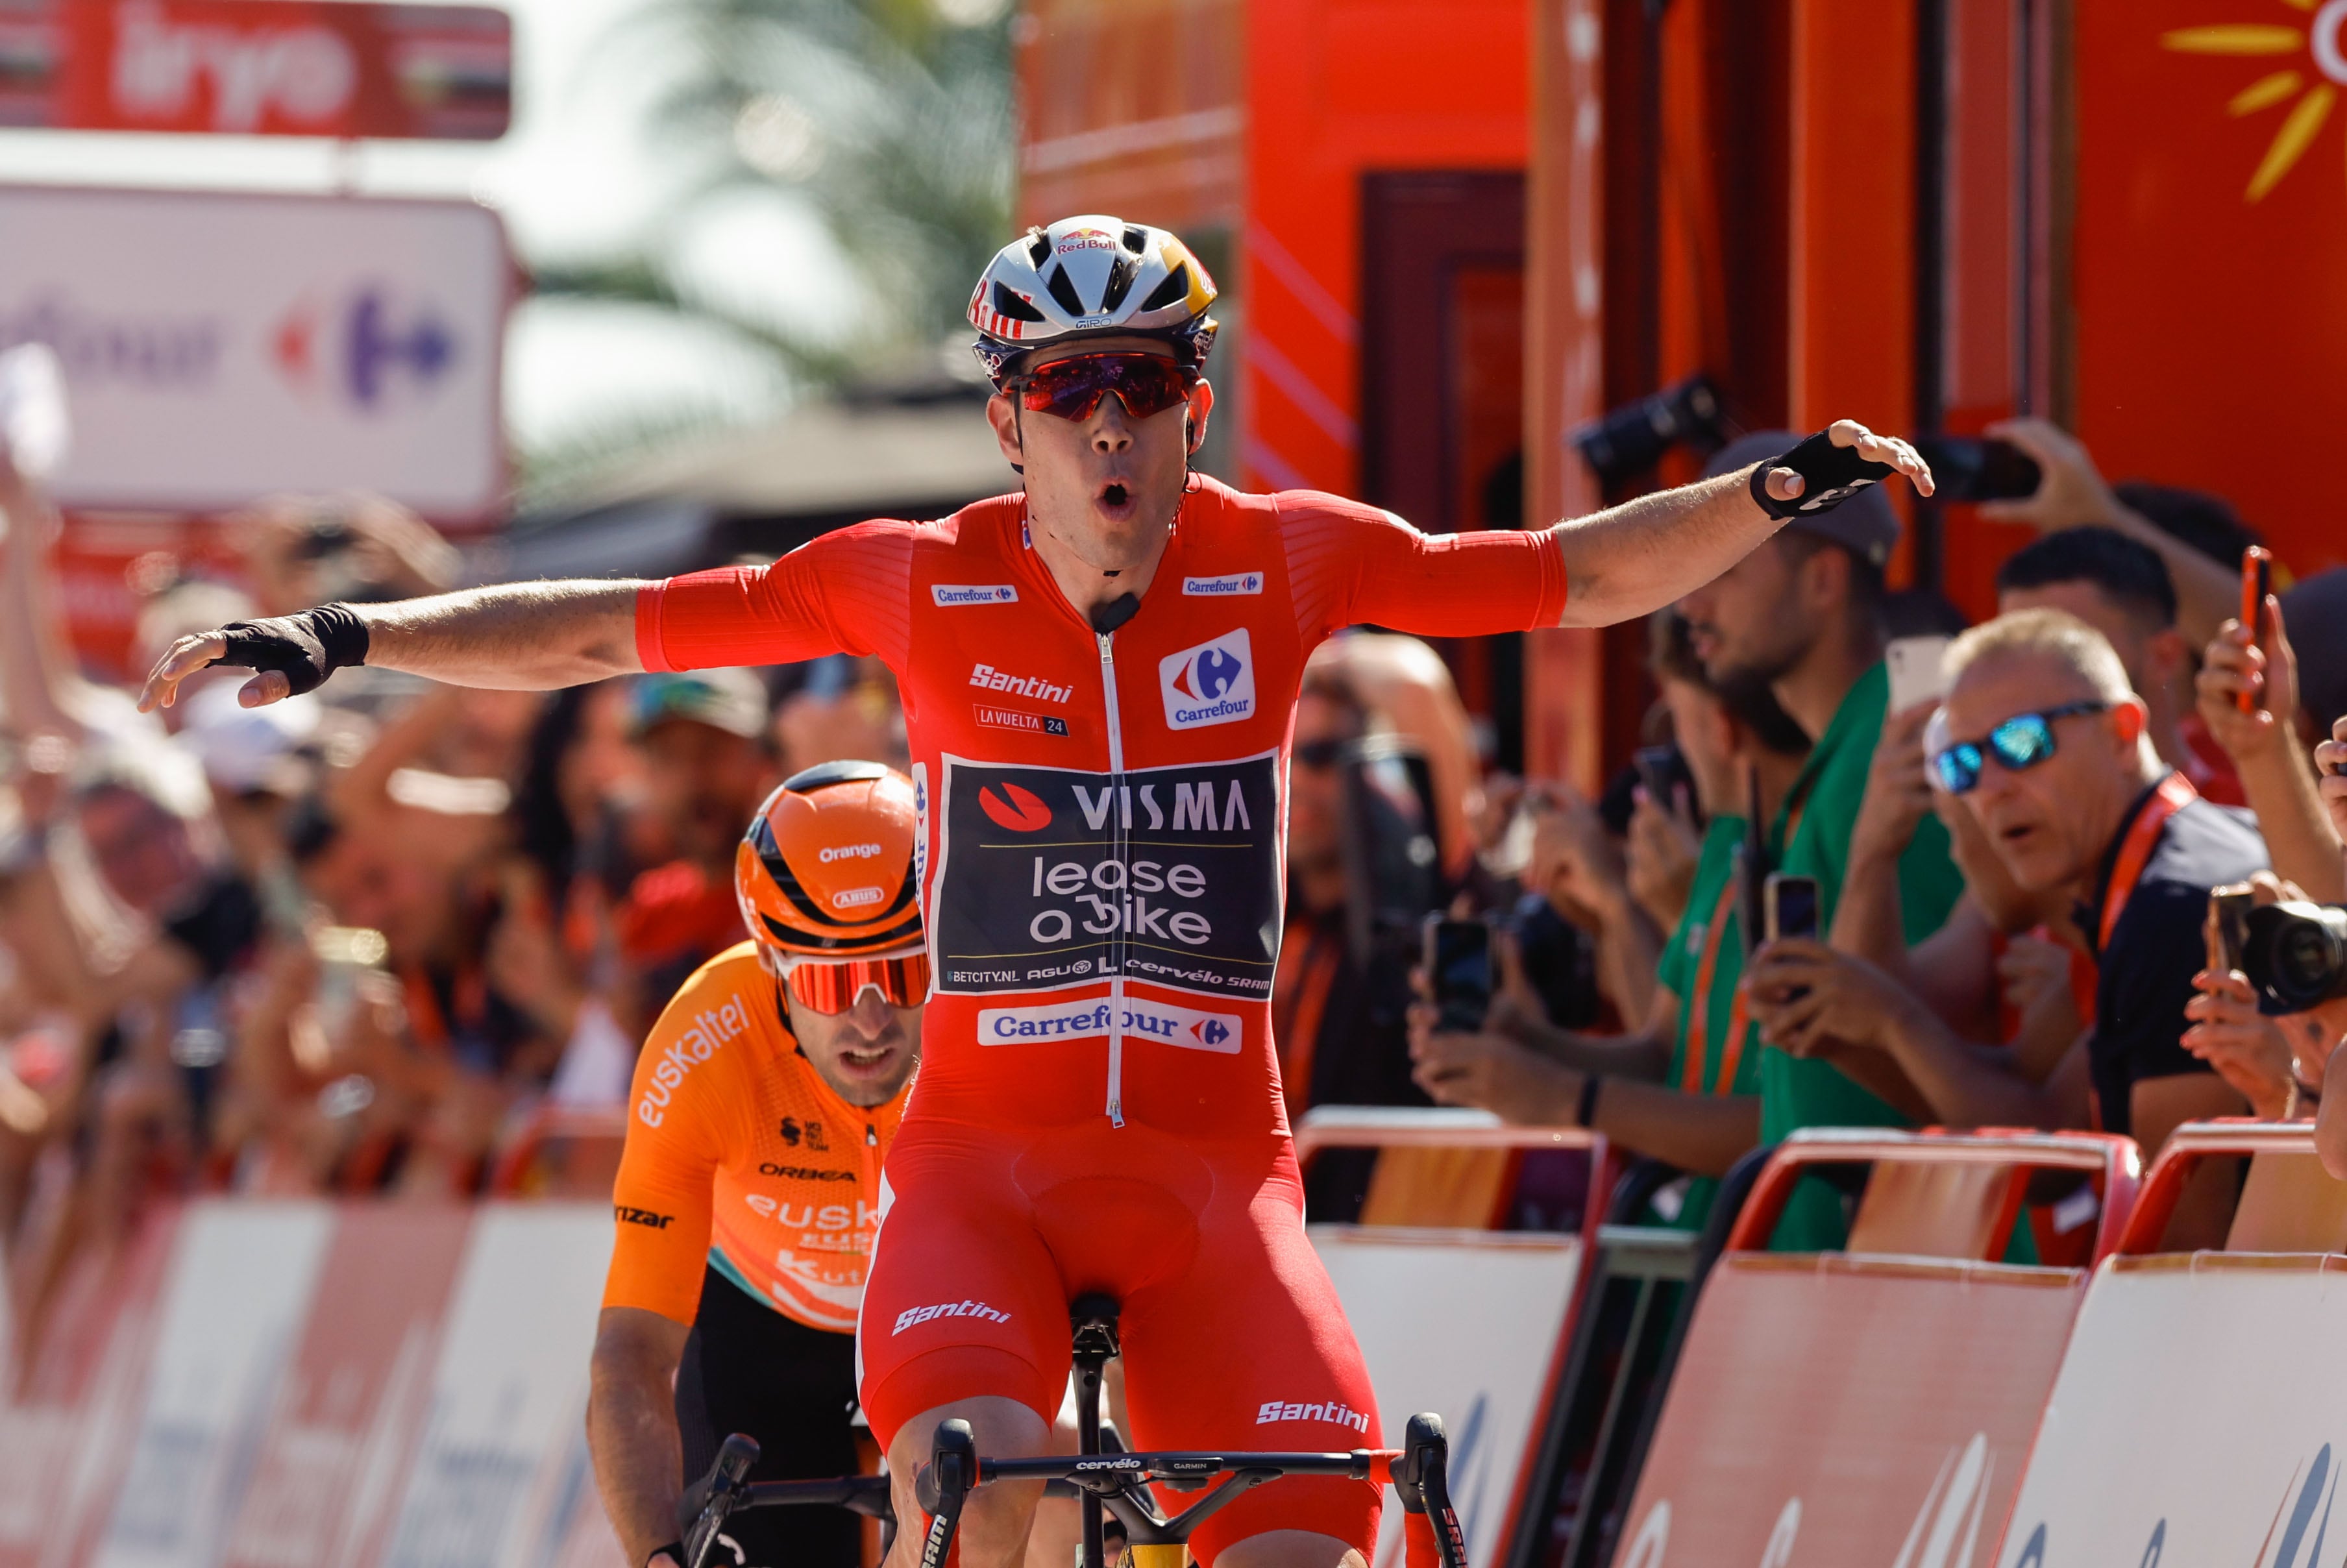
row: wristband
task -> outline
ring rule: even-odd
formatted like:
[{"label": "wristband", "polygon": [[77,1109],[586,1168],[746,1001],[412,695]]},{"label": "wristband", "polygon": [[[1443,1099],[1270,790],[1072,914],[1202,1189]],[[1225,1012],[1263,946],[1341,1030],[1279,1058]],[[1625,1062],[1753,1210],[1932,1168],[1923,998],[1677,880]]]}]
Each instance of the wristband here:
[{"label": "wristband", "polygon": [[1604,1078],[1602,1074],[1591,1073],[1585,1075],[1579,1097],[1575,1125],[1584,1130],[1592,1128],[1601,1090]]},{"label": "wristband", "polygon": [[649,1568],[654,1559],[665,1554],[682,1568],[687,1568],[685,1549],[682,1541],[674,1541],[655,1548],[648,1553],[644,1561],[643,1568]]},{"label": "wristband", "polygon": [[220,630],[226,650],[210,663],[285,674],[292,695],[312,692],[338,669],[364,665],[371,643],[368,630],[353,609],[336,602],[291,616],[232,622]]},{"label": "wristband", "polygon": [[[1750,477],[1749,488],[1754,500],[1768,517],[1780,520],[1819,515],[1896,471],[1891,466],[1860,457],[1855,447],[1836,446],[1827,432],[1819,432],[1805,439],[1786,454],[1760,463]],[[1767,477],[1779,467],[1799,473],[1805,483],[1801,496],[1790,502],[1779,501],[1768,493]]]}]

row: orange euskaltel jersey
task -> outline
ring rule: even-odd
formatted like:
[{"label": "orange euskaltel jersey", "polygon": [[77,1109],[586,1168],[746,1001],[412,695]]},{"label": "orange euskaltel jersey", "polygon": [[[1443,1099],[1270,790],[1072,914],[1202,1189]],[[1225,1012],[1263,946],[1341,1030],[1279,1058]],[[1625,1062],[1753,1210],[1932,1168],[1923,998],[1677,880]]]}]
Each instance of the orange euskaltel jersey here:
[{"label": "orange euskaltel jersey", "polygon": [[706,1267],[714,1267],[754,1297],[809,1327],[845,1333],[856,1327],[877,1218],[881,1162],[897,1127],[905,1096],[869,1109],[850,1106],[825,1084],[800,1051],[786,1019],[780,989],[746,940],[707,962],[686,981],[655,1023],[636,1065],[625,1150],[614,1189],[617,1238],[602,1306],[643,1308],[688,1325],[695,1320]]}]

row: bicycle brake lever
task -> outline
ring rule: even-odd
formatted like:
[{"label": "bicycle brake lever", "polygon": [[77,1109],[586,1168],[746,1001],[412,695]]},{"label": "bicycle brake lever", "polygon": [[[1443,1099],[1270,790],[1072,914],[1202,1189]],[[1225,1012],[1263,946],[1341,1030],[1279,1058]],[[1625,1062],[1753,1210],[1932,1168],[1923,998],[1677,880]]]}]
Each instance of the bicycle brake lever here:
[{"label": "bicycle brake lever", "polygon": [[746,1434],[733,1433],[723,1440],[709,1474],[688,1488],[679,1502],[679,1519],[685,1558],[683,1568],[703,1568],[730,1512],[746,1488],[747,1477],[760,1457],[759,1444]]}]

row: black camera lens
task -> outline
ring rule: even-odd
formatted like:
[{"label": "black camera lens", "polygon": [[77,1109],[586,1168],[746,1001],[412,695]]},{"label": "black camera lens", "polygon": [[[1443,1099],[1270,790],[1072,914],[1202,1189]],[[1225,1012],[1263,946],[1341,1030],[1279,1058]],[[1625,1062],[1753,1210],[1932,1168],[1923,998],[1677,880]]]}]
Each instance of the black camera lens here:
[{"label": "black camera lens", "polygon": [[2347,907],[2287,901],[2250,911],[2243,958],[2244,973],[2260,993],[2260,1010],[2270,1015],[2302,1011],[2326,1000],[2347,994]]}]

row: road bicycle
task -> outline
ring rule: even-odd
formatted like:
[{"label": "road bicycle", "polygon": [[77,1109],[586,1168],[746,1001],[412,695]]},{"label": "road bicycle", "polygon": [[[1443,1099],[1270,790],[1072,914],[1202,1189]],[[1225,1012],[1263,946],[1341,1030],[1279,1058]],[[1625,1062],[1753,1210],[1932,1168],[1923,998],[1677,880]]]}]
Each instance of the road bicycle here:
[{"label": "road bicycle", "polygon": [[[1073,1496],[1081,1502],[1083,1568],[1112,1568],[1106,1547],[1112,1527],[1123,1539],[1116,1568],[1183,1568],[1186,1542],[1201,1522],[1248,1490],[1285,1476],[1326,1475],[1393,1485],[1405,1512],[1430,1517],[1440,1568],[1468,1568],[1463,1537],[1448,1491],[1448,1449],[1440,1417],[1425,1413],[1409,1418],[1403,1448],[1341,1452],[1126,1452],[1100,1410],[1104,1366],[1119,1353],[1117,1303],[1106,1296],[1087,1294],[1071,1304],[1079,1444],[1077,1454],[1010,1459],[980,1458],[969,1423],[957,1419],[939,1424],[929,1460],[916,1472],[915,1493],[930,1520],[920,1557],[921,1568],[944,1568],[963,1506],[978,1487],[1001,1481],[1044,1481],[1047,1495]],[[679,1509],[686,1568],[709,1568],[728,1516],[743,1509],[831,1504],[882,1522],[885,1553],[897,1527],[887,1476],[758,1482],[746,1481],[760,1454],[753,1439],[735,1433],[725,1440],[709,1474],[687,1489]],[[1150,1482],[1204,1495],[1169,1518],[1149,1489]]]}]

